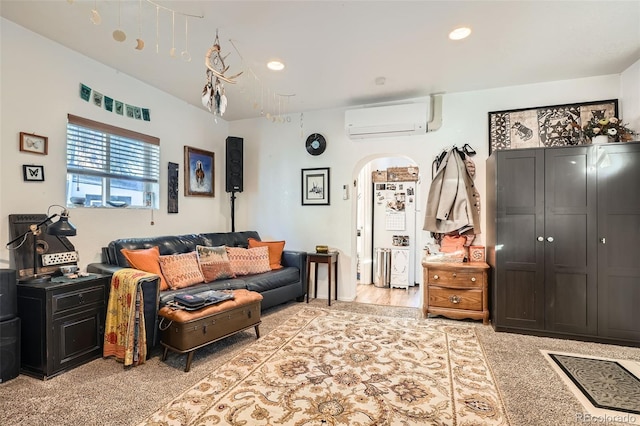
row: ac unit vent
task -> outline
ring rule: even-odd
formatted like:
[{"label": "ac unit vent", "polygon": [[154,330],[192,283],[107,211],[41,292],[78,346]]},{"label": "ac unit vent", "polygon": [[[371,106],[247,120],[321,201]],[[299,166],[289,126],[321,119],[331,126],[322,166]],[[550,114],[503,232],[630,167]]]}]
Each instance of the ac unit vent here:
[{"label": "ac unit vent", "polygon": [[416,103],[382,106],[348,110],[345,113],[345,129],[348,136],[353,139],[357,139],[377,137],[387,137],[404,136],[422,134],[426,134],[427,130],[427,125],[430,115],[430,103]]}]

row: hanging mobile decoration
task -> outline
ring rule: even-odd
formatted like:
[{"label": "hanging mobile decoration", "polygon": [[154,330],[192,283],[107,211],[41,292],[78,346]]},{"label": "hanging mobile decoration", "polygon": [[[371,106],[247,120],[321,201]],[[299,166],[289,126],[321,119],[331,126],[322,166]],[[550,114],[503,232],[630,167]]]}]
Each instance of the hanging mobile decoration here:
[{"label": "hanging mobile decoration", "polygon": [[176,48],[175,47],[175,12],[176,11],[172,12],[172,46],[169,52],[170,56],[175,59]]},{"label": "hanging mobile decoration", "polygon": [[139,4],[138,29],[138,37],[136,40],[137,43],[135,47],[133,47],[137,50],[141,50],[144,49],[144,41],[142,38],[142,29],[141,31],[142,22],[141,24],[142,18],[142,0],[139,0]]},{"label": "hanging mobile decoration", "polygon": [[207,52],[205,56],[205,64],[207,67],[207,81],[203,89],[202,98],[202,104],[217,115],[222,116],[226,110],[227,104],[223,82],[234,84],[236,83],[235,79],[243,73],[242,71],[232,76],[227,77],[225,74],[229,68],[224,61],[228,55],[222,57],[220,44],[217,30],[213,46]]},{"label": "hanging mobile decoration", "polygon": [[159,54],[159,9],[160,11],[159,6],[156,6],[156,53]]},{"label": "hanging mobile decoration", "polygon": [[185,19],[185,48],[181,53],[182,59],[186,62],[190,62],[191,60],[191,56],[188,50],[188,20],[186,16]]}]

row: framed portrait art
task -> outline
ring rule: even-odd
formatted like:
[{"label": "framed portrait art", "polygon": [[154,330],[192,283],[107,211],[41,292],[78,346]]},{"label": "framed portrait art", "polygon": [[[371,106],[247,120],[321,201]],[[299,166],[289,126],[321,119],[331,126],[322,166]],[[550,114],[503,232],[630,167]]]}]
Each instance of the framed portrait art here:
[{"label": "framed portrait art", "polygon": [[196,148],[184,146],[184,161],[185,175],[184,179],[185,191],[185,195],[190,196],[195,196],[214,197],[214,153]]},{"label": "framed portrait art", "polygon": [[618,99],[568,104],[489,112],[489,153],[498,150],[578,145],[590,142],[584,137],[582,127],[592,118],[603,118],[618,117]]},{"label": "framed portrait art", "polygon": [[47,155],[48,151],[48,139],[47,137],[29,133],[20,132],[20,151],[44,155]]},{"label": "framed portrait art", "polygon": [[302,205],[330,205],[330,168],[313,168],[311,169],[302,169],[301,195],[302,201]]}]

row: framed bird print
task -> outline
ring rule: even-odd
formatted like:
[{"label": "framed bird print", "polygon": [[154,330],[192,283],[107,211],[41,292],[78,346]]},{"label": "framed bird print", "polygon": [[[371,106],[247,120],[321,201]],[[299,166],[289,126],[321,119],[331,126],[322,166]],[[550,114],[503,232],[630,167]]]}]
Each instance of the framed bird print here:
[{"label": "framed bird print", "polygon": [[185,175],[184,179],[185,191],[185,196],[195,196],[214,197],[214,162],[215,154],[212,152],[187,146],[184,146],[184,161]]}]

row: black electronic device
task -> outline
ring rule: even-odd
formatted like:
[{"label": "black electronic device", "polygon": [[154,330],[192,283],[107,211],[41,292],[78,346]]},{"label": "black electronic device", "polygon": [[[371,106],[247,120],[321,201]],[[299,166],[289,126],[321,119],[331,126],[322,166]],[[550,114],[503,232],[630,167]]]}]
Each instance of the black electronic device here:
[{"label": "black electronic device", "polygon": [[16,293],[17,275],[16,270],[10,269],[0,269],[0,322],[14,318],[17,314],[17,291]]},{"label": "black electronic device", "polygon": [[225,186],[226,192],[243,192],[243,138],[229,136],[226,140],[226,168],[225,166],[226,179]]},{"label": "black electronic device", "polygon": [[18,376],[20,372],[20,354],[21,320],[18,316],[10,320],[0,322],[0,383],[10,380]]},{"label": "black electronic device", "polygon": [[178,294],[174,296],[174,304],[179,305],[173,307],[179,307],[186,310],[195,310],[203,308],[210,305],[234,298],[233,294],[221,291],[211,290],[206,291],[193,294]]}]

